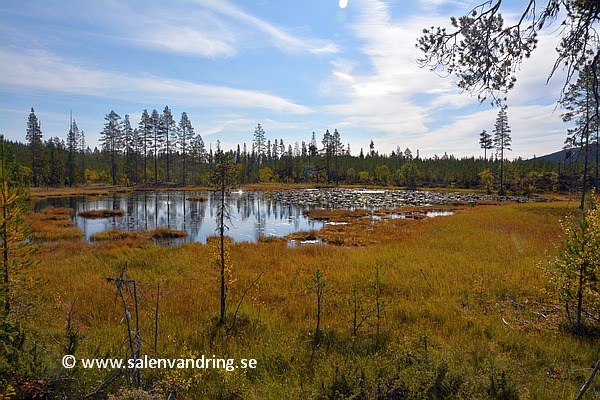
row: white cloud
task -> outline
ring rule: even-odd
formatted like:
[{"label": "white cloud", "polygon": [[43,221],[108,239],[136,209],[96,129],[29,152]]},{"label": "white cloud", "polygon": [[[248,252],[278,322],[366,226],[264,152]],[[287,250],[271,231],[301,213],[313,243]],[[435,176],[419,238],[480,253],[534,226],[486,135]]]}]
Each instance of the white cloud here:
[{"label": "white cloud", "polygon": [[[415,62],[421,55],[414,45],[426,26],[448,26],[448,16],[437,15],[435,6],[443,5],[446,1],[427,2],[432,10],[428,15],[393,18],[389,4],[382,0],[358,0],[353,4],[360,14],[350,31],[361,41],[360,50],[367,58],[360,65],[356,60],[332,63],[331,77],[327,82],[331,92],[338,96],[338,102],[325,108],[329,112],[340,117],[342,125],[381,133],[375,142],[378,148],[394,149],[398,143],[404,148],[420,149],[422,155],[442,154],[446,151],[461,156],[478,154],[478,134],[483,129],[492,130],[497,110],[484,103],[481,110],[473,112],[473,106],[478,104],[477,98],[466,93],[461,93],[452,77],[442,78],[427,69],[420,69]],[[509,117],[514,127],[514,155],[529,156],[557,150],[562,142],[563,131],[560,119],[552,113],[563,82],[558,76],[546,87],[544,83],[555,58],[554,48],[557,38],[550,36],[540,36],[540,47],[531,58],[525,60],[518,74],[517,87],[508,95]],[[541,138],[536,145],[535,138]]]},{"label": "white cloud", "polygon": [[230,41],[222,40],[218,33],[206,32],[190,27],[177,27],[169,26],[158,30],[154,29],[140,34],[137,41],[151,47],[156,47],[178,53],[197,55],[210,58],[234,56],[237,52],[235,44]]},{"label": "white cloud", "polygon": [[308,52],[317,55],[330,54],[335,53],[339,50],[337,46],[328,40],[309,38],[303,38],[297,37],[287,32],[283,29],[245,12],[238,7],[226,1],[218,0],[212,0],[208,1],[201,1],[200,4],[204,5],[212,10],[234,19],[238,22],[235,25],[240,22],[250,27],[253,31],[257,31],[266,34],[272,44],[282,51],[288,53]]},{"label": "white cloud", "polygon": [[11,65],[0,76],[0,83],[6,86],[14,86],[81,95],[106,97],[130,101],[135,101],[145,104],[157,104],[168,103],[189,106],[219,106],[267,109],[271,111],[301,115],[314,111],[309,107],[294,103],[281,97],[256,90],[244,90],[223,86],[201,84],[187,81],[150,76],[131,76],[109,72],[91,70],[85,67],[70,64],[46,52],[34,51],[23,54],[0,49],[0,60],[3,65]]}]

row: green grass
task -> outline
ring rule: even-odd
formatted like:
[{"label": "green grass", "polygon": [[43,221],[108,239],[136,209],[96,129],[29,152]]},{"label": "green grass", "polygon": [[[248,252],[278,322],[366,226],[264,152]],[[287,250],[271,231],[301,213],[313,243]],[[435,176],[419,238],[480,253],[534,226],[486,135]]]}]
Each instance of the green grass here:
[{"label": "green grass", "polygon": [[[65,318],[74,300],[74,324],[83,334],[76,356],[82,357],[122,355],[126,333],[121,302],[115,300],[116,289],[104,279],[118,276],[126,263],[125,278],[137,280],[143,295],[139,303],[143,354],[165,357],[209,356],[258,359],[257,370],[147,371],[141,373],[148,393],[155,392],[165,399],[174,389],[180,398],[238,398],[261,399],[294,398],[407,398],[424,399],[479,398],[573,399],[600,353],[600,343],[590,339],[577,339],[559,328],[563,312],[544,295],[545,280],[537,263],[552,253],[560,232],[559,220],[567,210],[565,202],[466,207],[445,218],[372,222],[358,219],[324,234],[350,246],[316,246],[288,248],[285,241],[232,244],[233,280],[227,301],[232,314],[245,289],[263,272],[257,286],[250,289],[241,307],[237,327],[226,335],[214,324],[219,308],[218,272],[208,245],[186,244],[180,247],[156,247],[137,241],[87,243],[58,242],[42,246],[39,255],[43,261],[30,271],[48,282],[44,289],[51,300],[42,308],[45,318],[31,321],[30,329],[39,333],[39,341],[59,355],[65,352],[48,334],[65,342]],[[377,263],[381,269],[383,309],[378,336],[375,316],[370,316],[355,338],[352,334],[348,299],[355,284],[367,309],[375,302],[371,284]],[[91,392],[97,383],[109,378],[106,370],[72,370],[73,381],[62,381],[56,390]],[[309,278],[319,268],[328,284],[324,300],[321,341],[315,346],[316,305]],[[158,354],[151,348],[154,338],[154,307],[160,282]],[[56,358],[43,357],[49,381],[61,374]],[[125,383],[119,379],[105,390],[114,392]],[[590,390],[589,400],[600,391],[597,381]]]}]

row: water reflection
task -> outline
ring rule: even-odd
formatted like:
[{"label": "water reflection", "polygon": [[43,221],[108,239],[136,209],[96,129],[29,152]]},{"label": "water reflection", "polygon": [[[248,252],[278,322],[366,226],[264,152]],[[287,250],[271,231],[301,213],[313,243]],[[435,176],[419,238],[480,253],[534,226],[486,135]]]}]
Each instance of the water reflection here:
[{"label": "water reflection", "polygon": [[[211,192],[186,192],[178,191],[160,192],[143,191],[127,193],[115,193],[107,196],[89,197],[80,196],[76,197],[43,199],[34,204],[34,212],[49,206],[72,208],[76,210],[74,221],[75,226],[83,231],[87,240],[94,234],[112,229],[118,229],[128,231],[143,231],[162,227],[188,231],[186,242],[206,242],[206,238],[216,234],[216,196]],[[317,230],[324,226],[322,222],[310,220],[303,215],[301,206],[292,204],[283,204],[273,199],[265,198],[261,192],[244,192],[238,191],[232,193],[226,200],[228,204],[230,216],[228,235],[236,241],[248,241],[255,242],[264,236],[282,236],[299,231]],[[100,219],[88,219],[78,216],[78,212],[97,209],[120,209],[125,212],[125,216]],[[207,200],[203,202],[187,200],[193,196],[204,196]]]}]

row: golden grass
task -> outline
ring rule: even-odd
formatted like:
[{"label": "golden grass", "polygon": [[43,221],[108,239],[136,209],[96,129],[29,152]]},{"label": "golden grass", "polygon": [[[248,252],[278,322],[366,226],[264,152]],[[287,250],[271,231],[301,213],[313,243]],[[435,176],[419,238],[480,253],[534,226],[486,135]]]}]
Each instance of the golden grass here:
[{"label": "golden grass", "polygon": [[114,240],[133,239],[139,238],[139,233],[134,231],[134,232],[125,231],[117,229],[112,229],[96,233],[90,236],[90,240],[94,242],[110,240]]},{"label": "golden grass", "polygon": [[167,228],[157,228],[150,231],[126,231],[117,229],[113,229],[93,234],[90,238],[91,241],[96,242],[105,241],[124,240],[128,239],[137,240],[148,240],[152,239],[159,240],[165,240],[183,238],[187,236],[187,232],[183,230],[178,230]]},{"label": "golden grass", "polygon": [[[453,397],[486,398],[491,379],[503,374],[524,399],[572,399],[600,351],[599,343],[577,339],[558,329],[560,311],[543,293],[545,282],[537,263],[550,253],[560,231],[558,221],[567,210],[565,203],[512,204],[495,207],[466,207],[452,217],[417,220],[383,220],[356,219],[352,224],[329,227],[318,233],[347,244],[359,243],[363,246],[318,246],[287,248],[285,241],[231,244],[234,281],[228,296],[229,311],[233,310],[246,288],[263,272],[257,287],[252,288],[242,307],[240,327],[225,338],[215,334],[213,317],[218,314],[219,302],[218,272],[207,245],[189,243],[177,248],[142,246],[134,242],[85,244],[64,242],[44,245],[40,253],[42,260],[30,273],[49,281],[45,289],[52,301],[47,307],[48,316],[57,308],[63,319],[75,298],[76,323],[84,335],[77,355],[81,357],[118,352],[125,336],[122,305],[115,301],[115,290],[104,278],[118,275],[126,263],[125,277],[138,281],[144,294],[141,312],[141,332],[145,341],[152,342],[156,285],[160,283],[160,324],[159,349],[161,356],[180,357],[186,347],[199,354],[258,359],[259,369],[230,375],[205,372],[186,394],[192,397],[215,397],[218,388],[239,393],[242,398],[324,398],[343,380],[351,389],[363,385],[380,385],[388,391],[393,382],[402,382],[407,393],[436,383],[436,376],[446,382],[452,379],[463,391]],[[373,303],[372,283],[376,264],[380,266],[384,306],[380,339],[376,337],[376,320],[371,316],[356,338],[351,337],[350,314],[347,300],[355,284],[367,306]],[[311,288],[311,275],[319,268],[328,282],[322,323],[325,340],[318,349],[310,345],[316,318],[315,296]],[[34,323],[58,337],[64,330],[64,320],[52,318]],[[100,371],[80,371],[83,380],[101,375]],[[142,353],[154,354],[145,343]],[[48,368],[55,368],[56,361],[48,361]],[[439,376],[442,366],[448,374]]]},{"label": "golden grass", "polygon": [[65,197],[87,195],[85,196],[94,195],[107,195],[121,188],[117,186],[103,185],[88,185],[90,186],[72,187],[51,188],[49,187],[34,187],[29,189],[29,197],[35,199],[35,198],[56,197]]},{"label": "golden grass", "polygon": [[80,239],[83,235],[82,231],[74,227],[72,219],[75,211],[71,208],[60,208],[48,207],[38,213],[30,212],[25,215],[26,219],[30,224],[31,233],[34,239],[42,241],[63,240],[73,240]]}]

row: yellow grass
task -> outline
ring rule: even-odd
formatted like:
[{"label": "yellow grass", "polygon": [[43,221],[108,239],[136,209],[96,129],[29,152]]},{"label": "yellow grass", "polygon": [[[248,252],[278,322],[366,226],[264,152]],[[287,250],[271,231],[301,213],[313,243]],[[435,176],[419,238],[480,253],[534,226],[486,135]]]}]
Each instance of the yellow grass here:
[{"label": "yellow grass", "polygon": [[[258,359],[258,370],[232,373],[204,371],[181,397],[214,398],[220,390],[249,399],[279,398],[327,398],[337,386],[353,391],[362,385],[369,394],[400,385],[410,394],[424,385],[434,385],[444,369],[441,386],[456,398],[487,398],[487,388],[503,374],[523,399],[572,399],[600,351],[598,342],[577,340],[557,327],[562,311],[544,295],[545,280],[537,263],[553,252],[552,243],[558,241],[559,220],[566,211],[566,203],[465,207],[451,217],[414,220],[373,221],[359,218],[349,224],[330,227],[317,234],[338,243],[361,246],[314,246],[287,248],[285,241],[232,244],[233,280],[227,300],[231,314],[245,290],[263,272],[257,287],[252,287],[241,308],[239,326],[225,338],[216,333],[214,320],[219,308],[218,271],[206,244],[186,244],[180,247],[153,247],[130,241],[88,244],[67,242],[44,245],[39,255],[43,261],[30,272],[48,281],[45,289],[52,300],[46,307],[47,320],[34,322],[37,329],[46,330],[56,336],[64,335],[65,315],[75,298],[75,323],[84,335],[77,356],[90,357],[96,354],[122,354],[121,345],[125,337],[122,306],[115,298],[115,289],[104,278],[118,276],[126,264],[125,278],[137,280],[144,295],[140,305],[144,354],[156,354],[147,343],[153,342],[154,314],[157,286],[160,282],[158,355],[176,358],[189,349],[197,354]],[[375,300],[370,283],[374,279],[375,265],[380,265],[384,308],[380,323],[381,337],[376,337],[376,320],[372,315],[356,337],[351,337],[350,314],[347,300],[355,284],[367,306]],[[320,347],[313,347],[316,307],[310,276],[319,268],[327,282],[322,324],[324,339]],[[154,382],[167,382],[166,372],[156,371],[143,374]],[[102,371],[79,371],[82,380],[103,379]],[[48,369],[57,368],[55,360],[48,360]],[[454,381],[462,392],[451,392]]]},{"label": "yellow grass", "polygon": [[26,219],[30,224],[30,228],[34,239],[43,241],[60,240],[71,240],[80,239],[83,235],[82,231],[74,227],[72,219],[74,212],[73,208],[59,208],[49,207],[36,214],[32,212],[26,214]]}]

